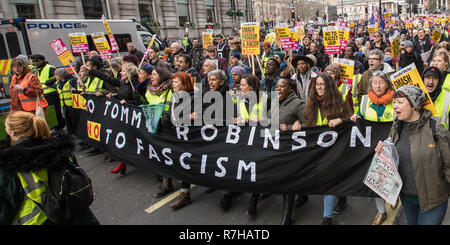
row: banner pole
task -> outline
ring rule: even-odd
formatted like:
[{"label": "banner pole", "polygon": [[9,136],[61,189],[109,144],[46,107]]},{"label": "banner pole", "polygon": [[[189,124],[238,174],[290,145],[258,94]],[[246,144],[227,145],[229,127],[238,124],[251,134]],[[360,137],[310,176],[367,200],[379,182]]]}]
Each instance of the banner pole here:
[{"label": "banner pole", "polygon": [[256,55],[255,54],[256,60],[257,62],[259,67],[262,74],[262,77],[264,80],[265,76],[262,71],[263,71],[261,64],[261,62],[258,56]]},{"label": "banner pole", "polygon": [[252,74],[255,75],[255,68],[254,59],[254,55],[251,55],[252,67]]},{"label": "banner pole", "polygon": [[84,65],[86,65],[85,61],[84,54],[85,53],[81,52],[81,56],[83,64]]}]

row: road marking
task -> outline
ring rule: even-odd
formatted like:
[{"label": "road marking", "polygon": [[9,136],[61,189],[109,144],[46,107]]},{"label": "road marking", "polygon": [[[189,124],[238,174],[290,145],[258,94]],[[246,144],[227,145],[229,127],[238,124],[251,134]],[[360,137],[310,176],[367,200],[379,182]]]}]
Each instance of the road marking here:
[{"label": "road marking", "polygon": [[[177,197],[181,193],[181,189],[173,193],[156,203],[151,206],[144,211],[149,214],[155,211],[163,206]],[[190,189],[191,189],[196,186],[192,184]]]}]

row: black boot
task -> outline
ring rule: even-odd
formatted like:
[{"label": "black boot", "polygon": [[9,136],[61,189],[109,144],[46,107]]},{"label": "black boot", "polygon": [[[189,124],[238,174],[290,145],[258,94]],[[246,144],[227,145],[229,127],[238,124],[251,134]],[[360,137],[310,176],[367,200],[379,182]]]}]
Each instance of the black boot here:
[{"label": "black boot", "polygon": [[338,197],[338,201],[333,211],[333,214],[339,215],[343,213],[347,205],[347,200],[346,196],[341,196],[343,197]]},{"label": "black boot", "polygon": [[295,205],[296,208],[303,206],[308,200],[308,195],[302,194],[298,194],[298,198],[299,199],[295,200],[294,206]]},{"label": "black boot", "polygon": [[252,216],[255,216],[257,212],[257,202],[260,195],[259,193],[253,193],[251,197],[251,198],[248,209],[247,210],[248,214]]},{"label": "black boot", "polygon": [[283,197],[283,209],[284,207],[283,213],[283,217],[280,225],[291,225],[292,223],[292,218],[291,220],[294,201],[295,195],[293,194],[284,194]]}]

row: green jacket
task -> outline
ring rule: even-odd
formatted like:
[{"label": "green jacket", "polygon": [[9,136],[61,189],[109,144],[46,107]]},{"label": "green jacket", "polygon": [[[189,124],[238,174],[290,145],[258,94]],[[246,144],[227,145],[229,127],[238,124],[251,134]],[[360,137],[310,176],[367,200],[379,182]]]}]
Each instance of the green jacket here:
[{"label": "green jacket", "polygon": [[[437,141],[435,141],[430,125],[431,111],[425,110],[418,121],[408,124],[408,132],[411,144],[410,147],[412,163],[421,211],[426,212],[440,205],[448,200],[450,191],[450,133],[442,124],[436,123],[436,135]],[[403,121],[395,120],[391,129],[390,136],[395,144],[398,142],[401,130],[401,128],[405,125]]]}]

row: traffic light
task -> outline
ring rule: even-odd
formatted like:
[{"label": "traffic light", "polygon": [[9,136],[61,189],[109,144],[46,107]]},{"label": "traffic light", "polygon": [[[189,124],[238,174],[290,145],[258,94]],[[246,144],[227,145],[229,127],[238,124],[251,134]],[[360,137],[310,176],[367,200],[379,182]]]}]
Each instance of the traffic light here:
[{"label": "traffic light", "polygon": [[295,22],[295,18],[296,20],[295,15],[295,9],[291,9],[291,18],[293,22],[294,24]]},{"label": "traffic light", "polygon": [[365,14],[368,14],[368,5],[365,5]]},{"label": "traffic light", "polygon": [[398,10],[397,8],[397,15],[401,15],[402,13],[402,7],[399,3],[397,6]]},{"label": "traffic light", "polygon": [[414,14],[418,14],[418,5],[417,4],[413,4],[413,8],[412,11]]}]

